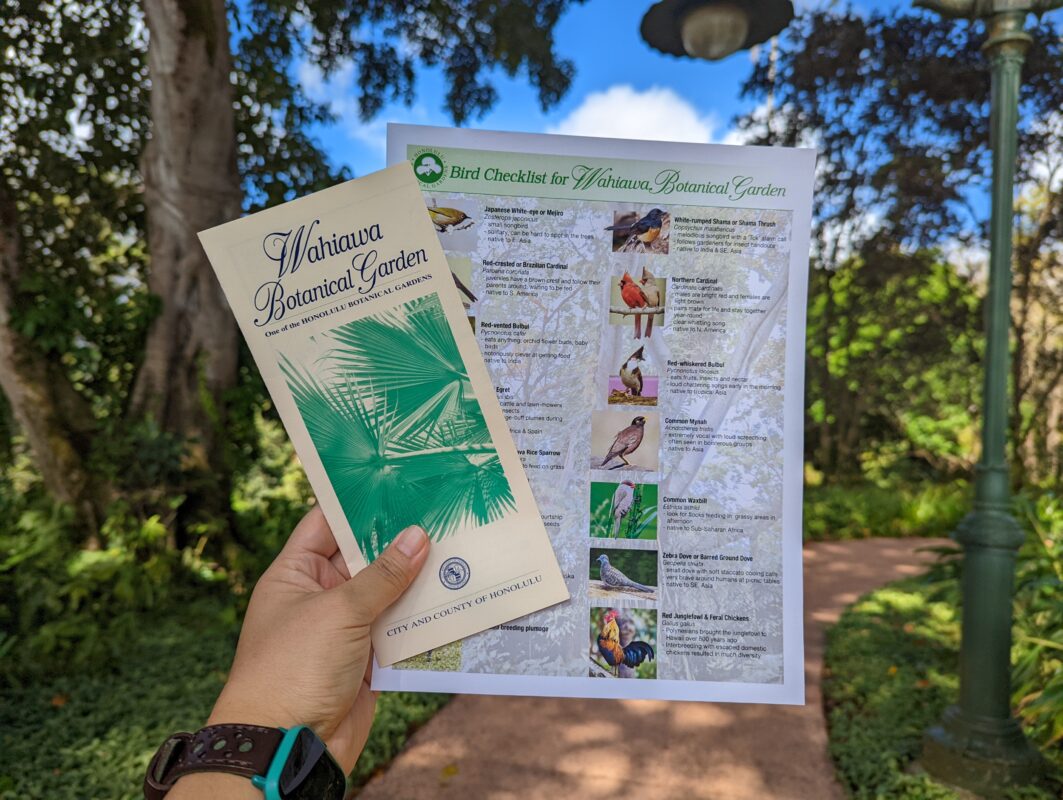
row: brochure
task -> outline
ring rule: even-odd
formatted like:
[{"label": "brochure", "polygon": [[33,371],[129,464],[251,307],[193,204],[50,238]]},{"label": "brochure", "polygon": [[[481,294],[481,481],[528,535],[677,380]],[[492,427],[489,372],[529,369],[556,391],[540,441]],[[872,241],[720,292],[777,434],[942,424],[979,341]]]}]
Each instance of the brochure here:
[{"label": "brochure", "polygon": [[404,527],[419,523],[434,540],[427,565],[407,593],[379,619],[372,632],[376,660],[384,666],[567,599],[568,593],[497,398],[409,164],[402,164],[200,233],[203,244],[352,574],[372,562]]},{"label": "brochure", "polygon": [[814,151],[529,135],[392,125],[388,133],[388,162],[410,161],[528,475],[573,599],[374,672],[374,688],[474,693],[803,703],[801,522],[804,329]]}]

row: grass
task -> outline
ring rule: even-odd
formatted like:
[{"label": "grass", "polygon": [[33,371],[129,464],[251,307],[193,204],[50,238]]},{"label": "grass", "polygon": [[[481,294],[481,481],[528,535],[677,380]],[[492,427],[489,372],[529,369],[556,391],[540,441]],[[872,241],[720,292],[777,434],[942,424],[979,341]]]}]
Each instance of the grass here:
[{"label": "grass", "polygon": [[[923,731],[939,718],[945,707],[956,699],[958,684],[959,619],[949,591],[943,591],[942,583],[920,578],[898,582],[868,595],[849,608],[828,634],[823,690],[830,736],[830,749],[840,780],[855,800],[956,800],[961,796],[918,771],[916,761],[920,751]],[[1060,785],[1051,790],[1026,789],[1008,796],[1019,800],[1049,800],[1060,797]]]},{"label": "grass", "polygon": [[[142,797],[142,775],[155,749],[174,730],[197,730],[204,722],[225,679],[235,646],[236,632],[226,606],[216,601],[202,603],[174,615],[143,621],[143,634],[126,652],[125,658],[107,669],[55,678],[0,693],[0,799],[29,800],[63,798],[129,800]],[[351,778],[357,787],[392,760],[413,730],[433,715],[448,699],[446,695],[388,693],[381,695],[372,734]]]}]

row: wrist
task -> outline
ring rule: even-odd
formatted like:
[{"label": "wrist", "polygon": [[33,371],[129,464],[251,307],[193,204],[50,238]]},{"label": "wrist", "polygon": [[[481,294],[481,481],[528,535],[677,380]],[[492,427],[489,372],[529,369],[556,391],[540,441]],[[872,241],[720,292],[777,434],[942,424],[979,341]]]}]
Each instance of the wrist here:
[{"label": "wrist", "polygon": [[216,772],[205,772],[185,775],[178,779],[167,796],[167,800],[263,800],[263,792],[254,786],[250,779],[242,776]]},{"label": "wrist", "polygon": [[296,719],[277,704],[275,698],[265,697],[258,701],[228,683],[219,696],[206,723],[207,725],[230,724],[257,725],[273,728],[290,728],[296,725],[304,724],[305,720]]}]

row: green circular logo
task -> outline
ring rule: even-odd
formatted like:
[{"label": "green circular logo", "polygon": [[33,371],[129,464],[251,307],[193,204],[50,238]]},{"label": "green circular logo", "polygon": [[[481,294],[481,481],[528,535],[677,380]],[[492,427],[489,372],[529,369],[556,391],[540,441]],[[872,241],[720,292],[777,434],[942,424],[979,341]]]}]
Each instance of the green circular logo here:
[{"label": "green circular logo", "polygon": [[413,167],[416,175],[419,181],[425,184],[434,184],[443,178],[445,170],[443,159],[437,154],[428,150],[420,152],[413,161]]}]

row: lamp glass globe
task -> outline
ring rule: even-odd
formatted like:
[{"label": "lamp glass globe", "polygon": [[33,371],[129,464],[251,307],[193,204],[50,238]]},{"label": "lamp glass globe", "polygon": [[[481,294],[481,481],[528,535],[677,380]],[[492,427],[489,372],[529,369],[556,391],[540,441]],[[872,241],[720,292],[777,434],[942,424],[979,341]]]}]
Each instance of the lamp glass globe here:
[{"label": "lamp glass globe", "polygon": [[737,3],[724,2],[701,6],[691,11],[682,21],[681,36],[685,51],[692,57],[710,60],[719,60],[739,50],[746,40],[749,30],[749,19],[747,11]]}]

